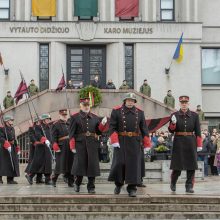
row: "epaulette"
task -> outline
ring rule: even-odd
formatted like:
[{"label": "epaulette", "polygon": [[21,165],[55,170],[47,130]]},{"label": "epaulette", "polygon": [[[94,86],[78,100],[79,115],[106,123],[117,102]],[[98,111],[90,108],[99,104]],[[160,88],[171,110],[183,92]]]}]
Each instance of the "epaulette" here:
[{"label": "epaulette", "polygon": [[112,109],[117,110],[123,107],[122,106],[122,105],[117,105],[119,106],[116,106]]}]

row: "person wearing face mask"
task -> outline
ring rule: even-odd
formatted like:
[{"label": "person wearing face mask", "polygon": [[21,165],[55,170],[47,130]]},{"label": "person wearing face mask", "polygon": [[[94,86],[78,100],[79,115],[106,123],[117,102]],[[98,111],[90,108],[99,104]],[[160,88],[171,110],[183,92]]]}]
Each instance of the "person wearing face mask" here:
[{"label": "person wearing face mask", "polygon": [[118,88],[122,90],[126,90],[130,89],[129,85],[128,85],[126,80],[123,80],[123,81],[122,85]]},{"label": "person wearing face mask", "polygon": [[140,88],[140,92],[145,95],[149,97],[151,97],[151,88],[149,84],[148,83],[147,79],[145,79],[143,84]]},{"label": "person wearing face mask", "polygon": [[35,144],[36,146],[34,155],[29,171],[31,172],[26,177],[30,185],[32,185],[34,176],[38,174],[44,174],[45,178],[45,185],[51,185],[52,162],[51,147],[52,136],[51,135],[51,127],[50,122],[51,124],[51,118],[49,114],[44,114],[39,118],[41,119],[41,123],[36,125],[35,128],[35,134],[36,140]]},{"label": "person wearing face mask", "polygon": [[171,191],[176,192],[176,185],[178,178],[181,174],[181,170],[186,170],[187,176],[185,187],[187,193],[194,193],[193,187],[194,187],[195,172],[198,168],[197,161],[197,152],[202,151],[202,143],[201,132],[198,113],[189,110],[189,96],[180,96],[179,98],[180,106],[180,110],[172,114],[170,118],[169,131],[174,134],[174,139],[172,153],[170,169],[172,170],[171,179],[171,183],[170,185]]},{"label": "person wearing face mask", "polygon": [[64,174],[67,179],[68,184],[69,188],[74,186],[74,178],[71,174],[71,170],[73,162],[73,155],[69,147],[69,126],[67,121],[68,117],[68,114],[67,109],[62,109],[60,110],[59,111],[59,115],[60,119],[53,124],[52,129],[53,149],[55,153],[56,163],[54,174],[52,178],[52,184],[55,188],[56,187],[56,183],[59,175]]},{"label": "person wearing face mask", "polygon": [[7,184],[18,184],[16,183],[18,182],[14,181],[14,177],[18,177],[20,176],[19,167],[18,155],[20,154],[20,148],[16,140],[15,131],[13,125],[14,120],[12,116],[6,114],[3,118],[4,125],[2,126],[4,127],[0,127],[0,145],[1,143],[0,151],[0,183],[3,184],[2,176],[6,176],[7,178]]},{"label": "person wearing face mask", "polygon": [[136,97],[134,93],[127,93],[123,100],[123,104],[114,108],[111,114],[109,130],[110,136],[110,144],[114,149],[112,165],[110,171],[108,181],[114,181],[115,187],[114,194],[120,194],[123,183],[128,184],[127,191],[130,197],[136,197],[137,186],[140,186],[142,183],[142,179],[143,175],[142,170],[142,153],[147,154],[151,147],[151,142],[149,136],[148,128],[146,123],[145,118],[144,112],[135,106],[135,104],[137,101]]},{"label": "person wearing face mask", "polygon": [[87,187],[88,193],[95,193],[95,177],[100,176],[99,160],[98,149],[100,144],[98,136],[107,131],[108,127],[107,120],[107,116],[102,119],[90,111],[90,102],[89,98],[81,98],[80,101],[80,112],[76,113],[71,116],[69,129],[70,145],[70,149],[74,154],[74,160],[71,173],[75,176],[75,184],[74,188],[75,192],[79,192],[81,183],[84,176],[88,177],[88,182]]}]

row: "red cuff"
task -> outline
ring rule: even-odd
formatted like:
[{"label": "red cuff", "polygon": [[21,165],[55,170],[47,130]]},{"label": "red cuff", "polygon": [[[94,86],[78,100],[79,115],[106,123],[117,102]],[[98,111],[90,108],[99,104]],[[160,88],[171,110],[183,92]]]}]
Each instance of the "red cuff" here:
[{"label": "red cuff", "polygon": [[119,143],[118,134],[115,132],[113,132],[110,137],[110,142],[111,144],[118,143]]},{"label": "red cuff", "polygon": [[203,144],[201,143],[203,142],[201,137],[199,136],[197,136],[197,147],[202,147]]},{"label": "red cuff", "polygon": [[144,148],[151,148],[151,141],[149,137],[148,136],[144,136],[143,143]]},{"label": "red cuff", "polygon": [[169,124],[169,128],[172,132],[173,131],[176,129],[176,124],[171,123]]},{"label": "red cuff", "polygon": [[74,150],[75,148],[75,138],[71,138],[69,142],[70,148],[70,150]]},{"label": "red cuff", "polygon": [[3,145],[5,149],[8,149],[11,145],[7,140],[3,143],[5,144]]},{"label": "red cuff", "polygon": [[40,141],[43,145],[47,139],[47,138],[43,136]]},{"label": "red cuff", "polygon": [[101,122],[99,125],[99,127],[98,127],[101,132],[107,132],[109,128],[109,126],[108,121],[104,126]]},{"label": "red cuff", "polygon": [[16,153],[19,153],[20,151],[20,146],[17,146],[16,149]]},{"label": "red cuff", "polygon": [[54,148],[52,149],[56,152],[60,150],[59,145],[55,142],[52,147]]}]

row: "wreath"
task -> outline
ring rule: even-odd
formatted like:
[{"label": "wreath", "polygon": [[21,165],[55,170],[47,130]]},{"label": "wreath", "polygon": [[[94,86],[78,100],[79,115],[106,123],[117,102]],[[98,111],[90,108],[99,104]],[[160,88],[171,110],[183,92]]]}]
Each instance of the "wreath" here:
[{"label": "wreath", "polygon": [[79,91],[79,98],[81,99],[86,98],[90,98],[90,99],[92,103],[91,107],[95,107],[99,105],[102,101],[102,96],[100,90],[98,88],[91,86],[87,86],[83,88]]}]

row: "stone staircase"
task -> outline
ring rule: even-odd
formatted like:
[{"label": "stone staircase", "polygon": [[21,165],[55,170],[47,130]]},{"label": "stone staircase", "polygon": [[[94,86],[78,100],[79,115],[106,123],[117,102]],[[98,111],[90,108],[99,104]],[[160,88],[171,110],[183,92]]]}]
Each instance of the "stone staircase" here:
[{"label": "stone staircase", "polygon": [[89,196],[85,194],[81,195],[55,195],[51,196],[45,195],[7,197],[1,196],[0,199],[0,219],[42,219],[53,220],[60,219],[93,220],[91,219],[102,220],[106,219],[111,220],[117,220],[122,219],[126,220],[141,219],[220,219],[220,197],[206,196],[171,195],[167,196],[151,195],[139,196],[136,198],[130,198],[125,195],[116,196],[112,195],[99,195]]}]

